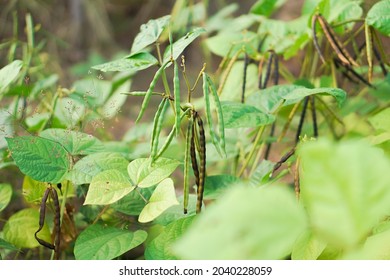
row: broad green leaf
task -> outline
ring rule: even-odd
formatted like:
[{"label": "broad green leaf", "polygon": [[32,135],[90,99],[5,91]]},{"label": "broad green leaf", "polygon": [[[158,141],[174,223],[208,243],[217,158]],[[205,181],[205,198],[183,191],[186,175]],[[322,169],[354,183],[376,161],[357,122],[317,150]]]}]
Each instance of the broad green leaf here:
[{"label": "broad green leaf", "polygon": [[75,258],[78,260],[111,260],[140,245],[146,240],[147,234],[144,230],[138,230],[134,232],[109,226],[104,226],[97,223],[86,228],[85,230],[81,232],[76,241],[74,250]]},{"label": "broad green leaf", "polygon": [[102,64],[93,66],[92,68],[98,70],[105,72],[114,71],[127,71],[132,73],[146,69],[153,65],[157,65],[158,61],[154,56],[149,53],[144,52],[142,53],[138,53],[134,55],[130,56],[123,57],[123,58]]},{"label": "broad green leaf", "polygon": [[284,99],[286,100],[285,105],[294,104],[298,102],[307,96],[318,94],[322,95],[323,94],[333,96],[336,100],[337,103],[340,108],[342,106],[345,101],[347,95],[345,91],[339,88],[316,88],[312,89],[308,88],[302,88],[302,87],[294,90],[285,96]]},{"label": "broad green leaf", "polygon": [[264,113],[257,109],[256,107],[245,104],[229,102],[221,102],[222,107],[223,115],[225,126],[225,128],[255,127],[267,125],[271,123],[275,120],[275,117],[272,115]]},{"label": "broad green leaf", "polygon": [[12,154],[12,156],[22,173],[38,181],[57,183],[61,182],[63,177],[68,172],[69,166],[69,155],[62,145],[53,141],[39,137],[29,136],[21,136],[23,137],[6,138],[10,150]]},{"label": "broad green leaf", "polygon": [[178,259],[172,251],[172,247],[173,243],[179,239],[180,237],[187,229],[192,223],[195,217],[194,215],[189,217],[183,218],[175,221],[166,226],[162,233],[159,235],[148,244],[145,251],[145,259],[150,260],[174,260]]},{"label": "broad green leaf", "polygon": [[102,172],[93,177],[85,200],[84,205],[88,204],[92,204],[105,205],[113,203],[117,201],[129,193],[136,187],[132,186],[127,176],[121,172],[115,169],[111,169]]},{"label": "broad green leaf", "polygon": [[237,51],[244,50],[250,55],[255,55],[259,41],[259,37],[256,33],[249,31],[241,32],[235,31],[237,32],[223,32],[216,35],[205,40],[205,44],[211,52],[219,56],[224,57],[228,56],[231,57],[237,53]]},{"label": "broad green leaf", "polygon": [[262,47],[263,52],[272,48],[277,54],[284,54],[285,51],[294,46],[299,39],[305,34],[311,32],[307,24],[309,19],[309,15],[305,15],[298,18],[288,21],[284,21],[272,19],[265,17],[260,17],[260,25],[258,31],[260,38],[265,37]]},{"label": "broad green leaf", "polygon": [[128,173],[133,184],[140,188],[145,188],[153,186],[157,184],[172,174],[173,171],[177,168],[180,163],[177,160],[165,158],[160,157],[152,163],[152,160],[149,158],[140,158],[133,161],[129,163],[128,168]]},{"label": "broad green leaf", "polygon": [[366,142],[347,141],[339,143],[333,143],[324,140],[317,142],[309,142],[302,145],[297,152],[301,160],[300,182],[301,188],[301,199],[309,214],[312,227],[315,234],[331,245],[341,248],[350,248],[360,243],[367,235],[373,226],[390,213],[390,191],[388,187],[390,180],[390,163],[380,149],[370,147]]},{"label": "broad green leaf", "polygon": [[378,1],[375,5],[373,5],[367,14],[366,19],[367,24],[372,26],[384,35],[386,36],[390,36],[390,1],[388,0]]},{"label": "broad green leaf", "polygon": [[4,183],[0,184],[0,212],[6,208],[11,200],[12,194],[12,186],[9,184]]},{"label": "broad green leaf", "polygon": [[183,259],[262,259],[282,259],[289,255],[296,240],[306,228],[306,217],[304,211],[297,202],[292,191],[284,187],[274,185],[268,188],[248,188],[243,184],[229,190],[213,204],[196,220],[182,237],[174,246],[174,252]]},{"label": "broad green leaf", "polygon": [[57,104],[55,108],[54,114],[56,118],[60,121],[61,125],[73,129],[78,128],[80,120],[84,117],[86,109],[86,105],[84,101],[77,100],[67,97],[62,98],[58,99]]},{"label": "broad green leaf", "polygon": [[197,195],[193,194],[190,194],[188,200],[187,214],[184,214],[184,197],[182,196],[179,197],[178,200],[180,204],[172,206],[166,210],[158,217],[152,222],[155,224],[163,225],[165,226],[173,222],[182,218],[184,218],[195,215],[196,213],[196,207]]},{"label": "broad green leaf", "polygon": [[[176,60],[188,45],[192,43],[195,39],[203,33],[205,32],[205,29],[201,28],[195,28],[193,31],[189,32],[183,37],[179,39],[179,40],[173,43],[173,60]],[[164,54],[163,64],[167,63],[171,59],[171,55],[170,46],[168,46],[165,51]]]},{"label": "broad green leaf", "polygon": [[40,135],[41,137],[52,140],[59,143],[72,155],[85,155],[102,151],[103,150],[103,146],[102,142],[93,136],[92,135],[76,131],[69,130],[65,129],[54,128],[50,129],[47,129],[41,132]]},{"label": "broad green leaf", "polygon": [[129,163],[121,154],[117,153],[105,152],[100,153],[94,153],[83,158],[76,163],[73,168],[68,174],[67,178],[77,185],[85,184],[89,184],[94,176],[103,171],[111,169],[115,169],[125,174],[127,173],[127,166]]},{"label": "broad green leaf", "polygon": [[221,175],[206,176],[205,180],[204,191],[204,199],[216,199],[225,191],[236,183],[241,181],[239,178],[231,175],[225,174],[219,174]]},{"label": "broad green leaf", "polygon": [[[136,216],[138,216],[141,212],[145,206],[147,202],[146,203],[144,199],[149,200],[154,190],[153,186],[152,188],[142,188],[144,189],[139,188],[134,191],[131,192],[125,196],[121,199],[111,205],[111,207],[117,211],[118,211],[127,215]],[[141,196],[142,194],[143,198]]]},{"label": "broad green leaf", "polygon": [[175,192],[174,185],[172,179],[166,178],[158,184],[152,195],[149,200],[148,204],[144,208],[140,214],[139,218],[139,222],[144,223],[150,222],[163,213],[167,209],[172,206],[179,204],[176,197]]},{"label": "broad green leaf", "polygon": [[372,117],[371,116],[368,120],[373,127],[377,130],[381,131],[390,132],[390,108],[388,108],[386,109],[381,111]]},{"label": "broad green leaf", "polygon": [[[233,65],[228,76],[225,84],[221,93],[220,98],[221,101],[228,101],[241,102],[242,89],[243,83],[243,77],[244,61],[236,61]],[[245,92],[245,100],[258,90],[258,71],[257,66],[253,64],[249,64],[247,68]]]},{"label": "broad green leaf", "polygon": [[275,10],[286,2],[286,0],[259,0],[251,7],[250,12],[259,15],[263,15],[269,17]]},{"label": "broad green leaf", "polygon": [[[39,211],[35,209],[28,208],[21,210],[11,216],[6,223],[3,230],[3,239],[18,248],[34,248],[40,246],[34,237],[34,233],[38,230],[39,224]],[[46,222],[42,229],[38,234],[38,237],[48,242],[51,242],[50,231],[48,226]]]},{"label": "broad green leaf", "polygon": [[363,245],[358,249],[349,253],[344,256],[344,259],[351,260],[390,260],[390,230],[386,230],[377,234],[375,234],[367,238]]},{"label": "broad green leaf", "polygon": [[153,19],[149,20],[146,24],[142,24],[140,28],[140,32],[136,36],[133,43],[131,50],[131,54],[133,55],[142,51],[148,46],[156,42],[165,28],[169,23],[170,19],[170,15],[166,15],[157,19]]},{"label": "broad green leaf", "polygon": [[22,190],[23,198],[29,203],[40,203],[43,195],[48,186],[46,182],[42,182],[34,180],[28,176],[25,176],[23,181]]},{"label": "broad green leaf", "polygon": [[13,117],[12,117],[7,109],[0,109],[0,118],[1,122],[0,137],[0,149],[7,147],[7,143],[6,138],[7,137],[14,135],[15,127],[13,121]]},{"label": "broad green leaf", "polygon": [[13,251],[17,251],[19,249],[17,248],[10,243],[1,238],[0,239],[0,249],[4,249]]},{"label": "broad green leaf", "polygon": [[23,65],[23,62],[19,60],[16,60],[0,69],[0,95],[8,86],[8,85],[12,83],[15,79],[19,73]]},{"label": "broad green leaf", "polygon": [[252,105],[256,107],[260,110],[267,113],[271,113],[275,112],[282,106],[284,102],[284,98],[290,93],[297,89],[304,89],[304,87],[296,85],[275,85],[277,86],[272,86],[263,90],[255,92],[246,99],[246,104]]},{"label": "broad green leaf", "polygon": [[314,235],[309,231],[307,231],[301,235],[297,240],[294,245],[294,247],[292,251],[291,258],[293,260],[315,260],[319,257],[326,247],[327,244],[320,240]]}]

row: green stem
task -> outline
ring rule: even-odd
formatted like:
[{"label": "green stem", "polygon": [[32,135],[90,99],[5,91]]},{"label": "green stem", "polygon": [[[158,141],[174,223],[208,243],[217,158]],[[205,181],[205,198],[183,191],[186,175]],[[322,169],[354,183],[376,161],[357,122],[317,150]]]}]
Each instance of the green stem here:
[{"label": "green stem", "polygon": [[252,146],[252,148],[249,154],[246,158],[245,161],[242,166],[238,174],[238,177],[240,177],[243,173],[248,165],[255,152],[259,142],[260,142],[262,136],[265,129],[265,126],[263,126],[259,129],[254,142]]}]

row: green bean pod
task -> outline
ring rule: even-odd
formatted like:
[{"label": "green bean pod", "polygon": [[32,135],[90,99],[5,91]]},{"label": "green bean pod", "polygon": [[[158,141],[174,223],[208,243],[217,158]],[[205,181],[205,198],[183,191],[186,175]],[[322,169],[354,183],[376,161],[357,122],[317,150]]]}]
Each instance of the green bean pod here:
[{"label": "green bean pod", "polygon": [[197,193],[197,197],[196,212],[200,214],[202,206],[203,201],[204,185],[206,173],[206,145],[205,134],[203,124],[203,122],[201,118],[198,114],[196,114],[196,118],[199,130],[199,142],[200,146],[199,155],[200,162],[199,171],[199,176]]},{"label": "green bean pod", "polygon": [[149,103],[150,99],[152,95],[157,82],[161,76],[166,67],[170,61],[167,61],[161,66],[155,74],[153,79],[149,86],[149,88],[145,95],[143,102],[141,106],[141,109],[138,116],[136,120],[136,123],[141,119]]},{"label": "green bean pod", "polygon": [[163,99],[160,104],[155,115],[154,120],[152,136],[151,141],[151,157],[153,161],[155,160],[157,153],[158,146],[159,142],[159,138],[161,131],[163,123],[165,113],[169,105],[169,103],[168,98],[163,98]]},{"label": "green bean pod", "polygon": [[189,199],[189,177],[190,163],[192,159],[192,155],[191,153],[192,149],[193,125],[193,118],[192,115],[189,119],[186,135],[185,158],[184,156],[184,187],[183,191],[184,195],[184,199],[183,203],[184,209],[184,214],[187,214],[188,203]]},{"label": "green bean pod", "polygon": [[213,82],[209,76],[207,74],[207,80],[209,85],[211,89],[211,92],[213,97],[216,110],[217,114],[219,130],[219,141],[221,149],[224,155],[226,155],[225,132],[223,114],[222,109],[217,90]]},{"label": "green bean pod", "polygon": [[205,103],[206,111],[206,117],[209,129],[209,133],[213,144],[220,155],[221,155],[220,145],[218,137],[215,132],[213,122],[211,110],[210,99],[208,76],[206,73],[203,73],[203,94]]},{"label": "green bean pod", "polygon": [[173,80],[174,90],[174,94],[175,114],[175,122],[176,132],[176,136],[178,136],[180,132],[180,127],[181,119],[180,114],[181,110],[180,101],[180,87],[179,72],[179,68],[177,63],[175,60],[174,65],[174,76]]}]

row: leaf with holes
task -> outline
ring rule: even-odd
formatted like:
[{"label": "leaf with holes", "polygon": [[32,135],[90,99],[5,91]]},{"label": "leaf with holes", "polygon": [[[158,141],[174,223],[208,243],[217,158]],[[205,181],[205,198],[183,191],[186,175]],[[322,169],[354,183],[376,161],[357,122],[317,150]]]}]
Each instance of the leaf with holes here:
[{"label": "leaf with holes", "polygon": [[52,129],[47,129],[41,132],[40,135],[41,137],[52,140],[59,143],[72,155],[85,155],[102,151],[104,147],[101,141],[89,134],[84,133],[80,132],[63,129],[58,129],[54,128]]},{"label": "leaf with holes", "polygon": [[135,186],[132,186],[127,176],[126,176],[121,172],[115,169],[111,169],[102,172],[96,175],[92,180],[85,200],[84,205],[88,204],[92,204],[105,205],[113,203],[125,196],[133,190],[134,190]]},{"label": "leaf with holes", "polygon": [[150,222],[160,215],[167,209],[172,206],[180,204],[178,203],[175,193],[174,185],[172,179],[168,178],[160,182],[157,186],[155,190],[150,198],[148,204],[144,208],[140,214],[139,218],[139,222],[144,223]]},{"label": "leaf with holes", "polygon": [[115,169],[122,172],[123,174],[127,174],[127,165],[130,163],[119,153],[104,152],[100,153],[94,153],[83,158],[76,163],[73,168],[68,174],[67,179],[78,185],[85,184],[89,184],[94,176],[103,171],[111,169]]},{"label": "leaf with holes", "polygon": [[109,226],[104,226],[97,223],[86,228],[78,237],[75,244],[74,252],[76,260],[109,260],[119,256],[143,243],[146,240],[147,234],[144,230],[139,230],[134,232]]},{"label": "leaf with holes", "polygon": [[12,154],[12,156],[22,173],[29,176],[35,180],[39,181],[55,183],[59,183],[68,171],[70,165],[69,162],[69,155],[63,146],[56,142],[39,137],[29,136],[21,136],[23,137],[6,138],[10,150]]}]

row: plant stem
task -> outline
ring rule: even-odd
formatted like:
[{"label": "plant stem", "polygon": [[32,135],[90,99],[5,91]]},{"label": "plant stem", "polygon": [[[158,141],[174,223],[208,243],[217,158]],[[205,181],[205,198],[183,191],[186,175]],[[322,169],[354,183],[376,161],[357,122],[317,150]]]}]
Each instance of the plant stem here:
[{"label": "plant stem", "polygon": [[263,126],[259,129],[254,142],[251,150],[248,156],[247,156],[245,161],[242,166],[238,174],[238,177],[240,177],[243,173],[248,165],[256,150],[256,148],[261,139],[262,136],[265,129],[265,126]]}]

